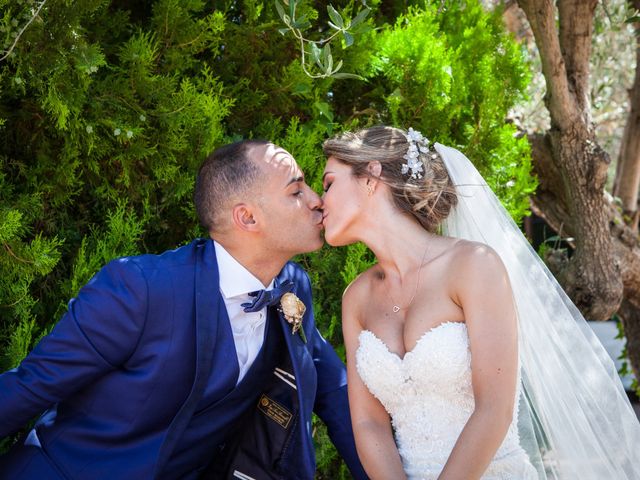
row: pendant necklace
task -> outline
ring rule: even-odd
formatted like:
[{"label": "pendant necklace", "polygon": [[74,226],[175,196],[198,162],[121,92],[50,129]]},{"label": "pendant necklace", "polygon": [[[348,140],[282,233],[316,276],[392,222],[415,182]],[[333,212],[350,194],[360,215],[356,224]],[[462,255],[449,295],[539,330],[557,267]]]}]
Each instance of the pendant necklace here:
[{"label": "pendant necklace", "polygon": [[[420,275],[424,262],[427,253],[429,249],[429,242],[427,242],[427,245],[423,254],[419,269],[418,269],[416,285],[414,292],[408,304],[404,307],[400,307],[395,301],[391,295],[390,289],[386,290],[387,295],[391,301],[392,305],[393,305],[392,309],[394,313],[398,313],[400,310],[404,310],[408,309],[414,300],[418,290],[420,281]],[[385,275],[384,283],[386,284],[386,277]]]}]

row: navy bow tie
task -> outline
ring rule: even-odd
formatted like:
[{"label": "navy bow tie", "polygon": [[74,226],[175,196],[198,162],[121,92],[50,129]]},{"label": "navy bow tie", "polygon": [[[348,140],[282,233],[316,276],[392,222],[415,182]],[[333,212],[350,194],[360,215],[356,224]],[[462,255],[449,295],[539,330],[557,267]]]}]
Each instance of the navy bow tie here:
[{"label": "navy bow tie", "polygon": [[245,312],[257,312],[268,306],[276,305],[284,294],[292,291],[294,286],[293,281],[287,280],[280,285],[270,290],[264,289],[248,293],[248,296],[255,297],[252,302],[242,303],[241,305]]}]

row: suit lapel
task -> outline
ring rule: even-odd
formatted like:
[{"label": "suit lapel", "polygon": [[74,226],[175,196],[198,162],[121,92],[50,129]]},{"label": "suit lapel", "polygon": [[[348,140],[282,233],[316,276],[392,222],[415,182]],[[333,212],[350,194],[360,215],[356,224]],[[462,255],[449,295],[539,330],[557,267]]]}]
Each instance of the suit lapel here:
[{"label": "suit lapel", "polygon": [[196,361],[195,376],[191,391],[182,407],[172,421],[160,451],[154,477],[159,476],[170,457],[177,443],[188,424],[204,392],[206,384],[210,376],[213,360],[214,347],[219,323],[217,320],[227,315],[225,306],[219,294],[219,274],[216,261],[214,246],[211,239],[195,245],[195,319],[196,341]]},{"label": "suit lapel", "polygon": [[193,385],[199,385],[202,392],[210,374],[213,356],[213,351],[219,326],[219,319],[227,318],[227,313],[225,305],[221,298],[219,291],[219,274],[216,261],[214,243],[209,239],[201,248],[201,255],[197,256],[195,276],[196,276],[196,297],[195,301],[196,305],[196,380]]},{"label": "suit lapel", "polygon": [[[277,317],[281,324],[284,334],[286,343],[291,360],[297,388],[297,395],[300,407],[298,433],[303,452],[313,452],[314,448],[311,442],[311,416],[310,414],[313,410],[317,385],[317,380],[313,359],[307,347],[298,333],[292,334],[292,327],[285,318],[281,311],[277,311]],[[278,284],[287,279],[281,274],[278,278]],[[297,294],[297,285],[295,285],[292,293]],[[308,312],[312,307],[311,305],[307,305]],[[311,335],[307,335],[308,340]]]}]

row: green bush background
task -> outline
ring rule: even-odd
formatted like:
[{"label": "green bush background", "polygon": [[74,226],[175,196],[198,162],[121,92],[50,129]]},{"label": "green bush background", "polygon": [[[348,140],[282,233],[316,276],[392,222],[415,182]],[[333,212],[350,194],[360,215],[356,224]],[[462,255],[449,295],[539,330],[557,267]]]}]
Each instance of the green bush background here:
[{"label": "green bush background", "polygon": [[[528,144],[505,119],[508,110],[522,98],[529,77],[523,53],[502,28],[500,12],[486,13],[477,0],[437,2],[368,2],[371,12],[350,48],[338,37],[332,44],[334,56],[344,61],[343,71],[359,74],[363,79],[310,79],[301,69],[299,45],[291,35],[278,32],[283,26],[272,1],[157,0],[153,1],[49,0],[0,69],[0,370],[14,368],[65,311],[67,303],[101,266],[114,257],[173,248],[205,234],[197,225],[191,198],[196,167],[215,147],[242,138],[267,138],[290,150],[318,193],[324,161],[320,143],[339,131],[383,123],[420,130],[432,140],[459,147],[474,161],[517,221],[528,211],[527,195],[534,189]],[[343,355],[339,301],[346,285],[373,261],[370,253],[360,244],[338,249],[326,249],[296,259],[308,269],[315,289],[314,307],[319,328]],[[0,39],[6,51],[35,6],[34,0],[0,0]],[[316,422],[318,478],[349,478],[320,423]],[[329,36],[327,2],[307,0],[298,7],[314,24],[305,34],[316,40]],[[363,7],[361,1],[337,1],[332,4],[348,19]],[[14,439],[7,437],[0,446],[5,449]]]}]

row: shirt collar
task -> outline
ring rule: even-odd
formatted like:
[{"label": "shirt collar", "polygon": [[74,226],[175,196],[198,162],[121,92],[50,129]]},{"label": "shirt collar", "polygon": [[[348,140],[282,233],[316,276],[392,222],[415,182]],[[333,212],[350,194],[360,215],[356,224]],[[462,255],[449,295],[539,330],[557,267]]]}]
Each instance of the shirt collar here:
[{"label": "shirt collar", "polygon": [[[218,266],[219,274],[220,291],[226,299],[247,294],[254,291],[265,289],[263,283],[241,264],[218,243],[214,241],[215,252]],[[275,281],[272,280],[266,289],[272,289]]]}]

